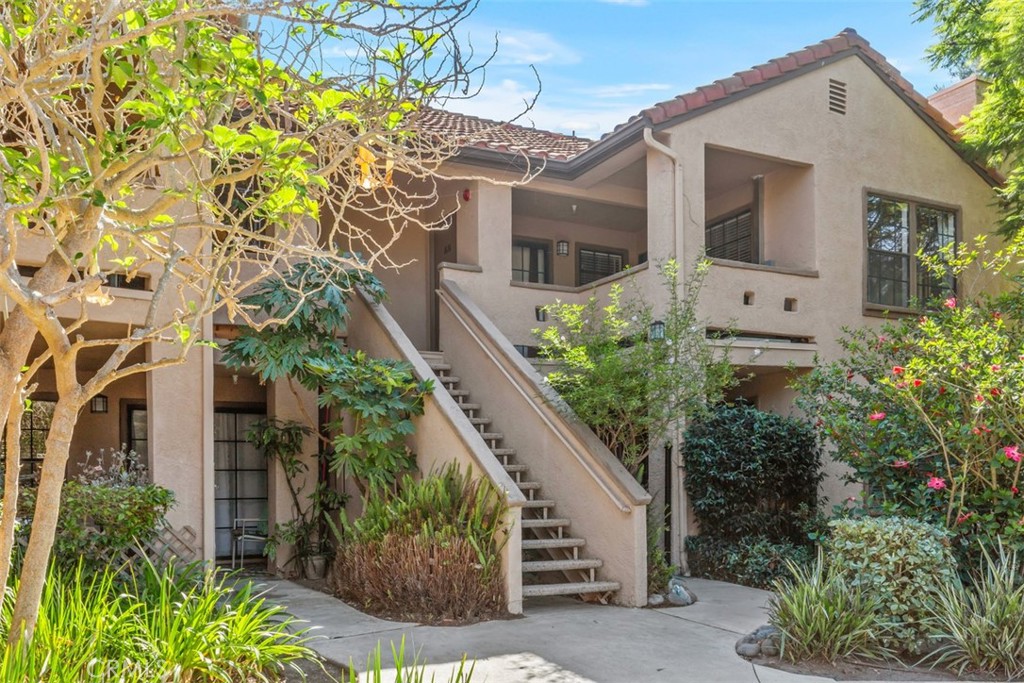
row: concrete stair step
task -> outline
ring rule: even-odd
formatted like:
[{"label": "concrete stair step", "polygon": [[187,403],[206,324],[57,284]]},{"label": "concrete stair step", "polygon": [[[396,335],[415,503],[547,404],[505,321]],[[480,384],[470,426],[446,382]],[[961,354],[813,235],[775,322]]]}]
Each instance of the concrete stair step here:
[{"label": "concrete stair step", "polygon": [[533,481],[527,481],[523,482],[518,482],[517,485],[521,491],[538,491],[541,487],[541,483]]},{"label": "concrete stair step", "polygon": [[621,587],[618,582],[602,581],[596,582],[564,583],[523,585],[523,597],[530,597],[565,595],[573,595],[593,593],[602,593],[618,591]]},{"label": "concrete stair step", "polygon": [[527,465],[521,464],[507,464],[503,466],[506,472],[512,473],[521,472],[525,472],[529,469]]},{"label": "concrete stair step", "polygon": [[459,403],[458,405],[462,410],[466,412],[473,411],[478,411],[481,409],[481,405],[477,403]]},{"label": "concrete stair step", "polygon": [[489,425],[493,421],[489,418],[477,417],[468,418],[471,424],[481,426]]},{"label": "concrete stair step", "polygon": [[445,362],[439,361],[428,361],[428,366],[436,373],[442,371],[449,371],[453,368],[451,365]]},{"label": "concrete stair step", "polygon": [[482,439],[496,441],[504,439],[504,434],[499,432],[481,432]]},{"label": "concrete stair step", "polygon": [[596,569],[603,566],[603,560],[587,558],[586,559],[554,560],[524,561],[520,564],[524,573],[535,573],[553,571],[564,571]]},{"label": "concrete stair step", "polygon": [[579,548],[586,545],[586,540],[582,538],[569,538],[539,539],[522,539],[522,550],[560,549],[565,548]]},{"label": "concrete stair step", "polygon": [[491,448],[492,453],[497,456],[513,456],[516,454],[516,450],[513,448]]},{"label": "concrete stair step", "polygon": [[570,525],[571,520],[567,518],[545,518],[541,519],[522,519],[522,529],[553,528],[566,527]]},{"label": "concrete stair step", "polygon": [[470,392],[467,390],[461,389],[448,389],[448,394],[454,398],[469,396]]},{"label": "concrete stair step", "polygon": [[527,500],[522,507],[527,508],[551,508],[555,506],[555,500],[540,499],[538,500]]},{"label": "concrete stair step", "polygon": [[444,376],[438,376],[438,380],[443,384],[448,385],[453,385],[458,384],[461,380],[460,378],[455,376],[446,375]]}]

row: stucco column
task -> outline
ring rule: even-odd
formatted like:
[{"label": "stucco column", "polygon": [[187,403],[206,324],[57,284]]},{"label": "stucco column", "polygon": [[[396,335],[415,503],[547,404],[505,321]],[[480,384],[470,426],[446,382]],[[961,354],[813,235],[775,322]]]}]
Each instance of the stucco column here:
[{"label": "stucco column", "polygon": [[[318,411],[315,394],[293,382],[290,386],[286,379],[278,382],[270,382],[267,387],[267,406],[268,418],[284,421],[297,421],[316,431]],[[279,462],[268,463],[268,527],[272,530],[276,525],[293,519],[296,514],[295,505],[288,487],[288,481]],[[307,471],[301,476],[297,486],[300,504],[304,507],[309,503],[307,498],[317,483],[317,464],[318,440],[315,432],[304,437],[301,458],[308,466]],[[293,547],[278,546],[275,558],[269,561],[269,570],[290,575],[298,570],[294,563],[285,566],[292,556]]]},{"label": "stucco column", "polygon": [[480,265],[484,270],[497,278],[511,280],[512,187],[494,185],[484,182],[473,182],[470,187],[471,197],[459,210],[456,222],[458,231],[457,248],[459,263]]},{"label": "stucco column", "polygon": [[[168,523],[175,528],[190,526],[197,534],[198,556],[211,561],[215,556],[213,503],[214,497],[213,453],[214,449],[213,424],[213,351],[208,347],[192,348],[184,363],[156,370],[147,377],[147,417],[149,456],[149,467],[153,481],[174,491],[177,502],[167,515]],[[177,354],[177,349],[158,347],[149,349],[150,358]],[[205,338],[212,338],[212,321],[208,319],[203,324]]]}]

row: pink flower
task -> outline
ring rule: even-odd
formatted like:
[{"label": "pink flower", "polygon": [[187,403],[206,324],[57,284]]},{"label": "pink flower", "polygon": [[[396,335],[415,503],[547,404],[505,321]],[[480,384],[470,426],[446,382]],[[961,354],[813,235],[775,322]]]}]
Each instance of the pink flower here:
[{"label": "pink flower", "polygon": [[912,383],[914,387],[919,387],[924,383],[923,380],[919,379],[914,379]]},{"label": "pink flower", "polygon": [[1012,494],[1015,495],[1019,494],[1019,490],[1016,486],[1012,486],[1010,490],[1011,490]]},{"label": "pink flower", "polygon": [[969,519],[974,516],[974,512],[967,512],[959,514],[956,520],[956,524],[961,524]]},{"label": "pink flower", "polygon": [[881,411],[872,413],[867,418],[872,421],[880,421],[886,418],[886,413]]},{"label": "pink flower", "polygon": [[946,481],[942,478],[933,476],[929,479],[927,483],[927,487],[936,490],[941,490],[946,488]]},{"label": "pink flower", "polygon": [[944,307],[951,309],[956,308],[957,302],[955,297],[951,297],[946,299],[944,303]]},{"label": "pink flower", "polygon": [[1012,446],[1008,446],[1003,448],[1004,453],[1007,458],[1015,462],[1021,462],[1022,454],[1019,450],[1017,444]]},{"label": "pink flower", "polygon": [[904,469],[909,467],[909,462],[905,460],[897,460],[892,463],[892,467],[899,469]]},{"label": "pink flower", "polygon": [[1001,390],[998,388],[992,388],[990,391],[991,395],[995,397],[995,396],[999,396],[1001,394]]},{"label": "pink flower", "polygon": [[894,366],[892,369],[893,374],[898,375],[903,374],[905,370],[902,366]]},{"label": "pink flower", "polygon": [[999,372],[1001,369],[1001,365],[997,364],[993,364],[991,367],[992,372]]}]

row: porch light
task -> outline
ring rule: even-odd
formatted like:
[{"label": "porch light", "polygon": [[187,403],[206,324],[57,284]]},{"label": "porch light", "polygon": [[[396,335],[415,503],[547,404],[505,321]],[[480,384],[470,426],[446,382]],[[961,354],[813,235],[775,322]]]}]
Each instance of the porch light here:
[{"label": "porch light", "polygon": [[102,394],[98,394],[92,398],[90,404],[91,413],[108,413],[108,397]]},{"label": "porch light", "polygon": [[559,240],[556,244],[556,255],[562,257],[567,257],[569,254],[569,242],[565,240]]},{"label": "porch light", "polygon": [[665,340],[665,321],[657,320],[650,323],[649,340],[654,341]]}]

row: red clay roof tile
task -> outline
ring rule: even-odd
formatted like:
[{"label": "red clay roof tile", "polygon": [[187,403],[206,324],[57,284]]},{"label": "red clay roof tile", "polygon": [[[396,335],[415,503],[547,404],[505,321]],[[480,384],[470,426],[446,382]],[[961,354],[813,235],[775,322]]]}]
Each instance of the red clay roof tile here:
[{"label": "red clay roof tile", "polygon": [[[656,125],[682,115],[698,111],[715,101],[734,96],[750,88],[769,87],[777,79],[804,66],[854,49],[876,65],[886,78],[954,140],[957,135],[952,125],[879,53],[853,29],[846,28],[836,36],[744,71],[647,108],[601,138],[605,139],[642,118]],[[602,142],[434,109],[428,109],[420,113],[418,123],[424,130],[453,137],[456,144],[465,147],[486,148],[551,160],[569,161]]]}]

